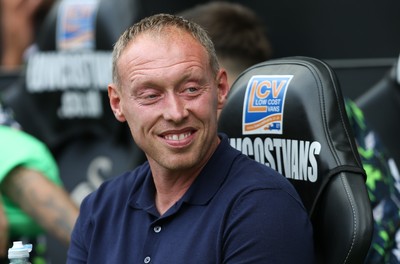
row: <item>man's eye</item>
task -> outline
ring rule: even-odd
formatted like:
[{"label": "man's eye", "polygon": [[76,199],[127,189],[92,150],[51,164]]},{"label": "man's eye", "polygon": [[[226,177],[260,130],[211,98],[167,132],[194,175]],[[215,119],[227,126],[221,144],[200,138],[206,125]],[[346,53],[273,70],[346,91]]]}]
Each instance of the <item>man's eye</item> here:
[{"label": "man's eye", "polygon": [[149,94],[145,96],[145,99],[154,99],[158,97],[158,95],[156,94]]},{"label": "man's eye", "polygon": [[136,98],[141,104],[145,105],[149,104],[153,104],[153,103],[157,102],[161,95],[157,93],[141,93],[143,94],[139,94]]},{"label": "man's eye", "polygon": [[196,93],[199,89],[195,87],[190,87],[185,90],[189,93]]}]

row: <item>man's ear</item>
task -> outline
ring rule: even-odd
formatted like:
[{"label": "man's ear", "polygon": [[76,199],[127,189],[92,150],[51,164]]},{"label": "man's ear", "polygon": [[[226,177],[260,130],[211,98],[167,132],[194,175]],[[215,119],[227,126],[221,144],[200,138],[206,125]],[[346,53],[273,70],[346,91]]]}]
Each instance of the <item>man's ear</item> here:
[{"label": "man's ear", "polygon": [[217,76],[218,94],[218,108],[220,111],[223,107],[227,99],[230,89],[229,83],[228,82],[227,73],[225,69],[220,69]]},{"label": "man's ear", "polygon": [[116,85],[114,84],[109,84],[108,87],[108,94],[111,108],[117,120],[121,122],[125,122],[126,120],[123,113],[121,103],[120,91]]}]

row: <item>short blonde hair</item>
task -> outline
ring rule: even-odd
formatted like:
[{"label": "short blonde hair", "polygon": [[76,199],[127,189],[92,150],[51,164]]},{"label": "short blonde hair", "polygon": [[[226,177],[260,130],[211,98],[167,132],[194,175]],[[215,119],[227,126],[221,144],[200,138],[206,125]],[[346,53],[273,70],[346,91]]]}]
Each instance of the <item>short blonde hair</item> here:
[{"label": "short blonde hair", "polygon": [[207,33],[202,27],[195,23],[178,16],[167,14],[159,14],[150,16],[143,19],[126,30],[120,37],[114,46],[113,53],[112,69],[113,81],[118,87],[120,82],[117,64],[122,52],[131,41],[140,34],[147,32],[162,34],[166,28],[175,27],[191,34],[205,49],[208,55],[210,65],[215,77],[219,69],[219,65],[214,45]]}]

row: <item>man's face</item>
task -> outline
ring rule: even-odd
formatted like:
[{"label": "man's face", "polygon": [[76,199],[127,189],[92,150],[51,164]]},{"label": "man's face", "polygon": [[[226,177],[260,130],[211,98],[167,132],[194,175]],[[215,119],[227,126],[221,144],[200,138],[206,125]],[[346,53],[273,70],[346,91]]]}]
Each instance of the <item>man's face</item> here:
[{"label": "man's face", "polygon": [[225,71],[221,70],[216,77],[212,74],[206,50],[187,33],[180,31],[169,29],[170,35],[156,36],[145,34],[139,36],[125,48],[117,64],[119,70],[121,83],[119,89],[113,85],[109,86],[110,103],[116,116],[119,121],[127,121],[130,127],[132,135],[135,141],[145,152],[153,170],[157,168],[163,170],[175,171],[190,170],[197,167],[202,167],[213,153],[219,141],[217,135],[217,110],[223,107],[229,89]]}]

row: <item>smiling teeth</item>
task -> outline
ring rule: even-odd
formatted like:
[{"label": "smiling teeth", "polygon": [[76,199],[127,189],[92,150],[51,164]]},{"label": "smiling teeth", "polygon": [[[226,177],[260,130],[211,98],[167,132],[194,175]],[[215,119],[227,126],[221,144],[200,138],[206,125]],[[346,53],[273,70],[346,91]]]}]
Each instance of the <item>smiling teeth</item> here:
[{"label": "smiling teeth", "polygon": [[192,134],[190,133],[183,133],[181,134],[168,135],[164,137],[168,140],[172,140],[177,141],[182,140],[186,138]]}]

